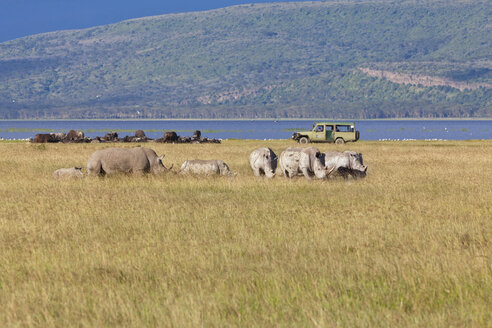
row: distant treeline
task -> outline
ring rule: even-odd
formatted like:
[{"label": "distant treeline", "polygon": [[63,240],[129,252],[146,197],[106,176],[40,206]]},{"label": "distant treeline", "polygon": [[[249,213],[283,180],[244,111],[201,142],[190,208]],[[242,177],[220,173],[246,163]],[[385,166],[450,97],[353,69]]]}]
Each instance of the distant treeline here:
[{"label": "distant treeline", "polygon": [[243,5],[205,12],[162,16],[128,21],[83,30],[58,32],[31,36],[0,44],[0,119],[63,118],[293,118],[316,117],[349,118],[460,117],[492,117],[492,90],[488,87],[460,90],[449,85],[429,86],[414,84],[400,84],[365,74],[360,68],[438,77],[462,83],[492,85],[492,40],[489,27],[490,4],[485,1],[402,1],[344,2],[314,2]]}]

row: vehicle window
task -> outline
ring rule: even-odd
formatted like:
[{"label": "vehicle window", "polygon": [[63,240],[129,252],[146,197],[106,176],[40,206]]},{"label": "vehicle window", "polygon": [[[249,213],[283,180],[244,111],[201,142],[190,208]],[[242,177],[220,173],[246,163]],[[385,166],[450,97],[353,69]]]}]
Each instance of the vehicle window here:
[{"label": "vehicle window", "polygon": [[336,127],[336,131],[339,132],[353,132],[354,130],[353,126],[347,125],[337,125]]},{"label": "vehicle window", "polygon": [[323,132],[324,130],[324,126],[320,125],[319,124],[316,128],[316,132]]},{"label": "vehicle window", "polygon": [[333,126],[331,125],[326,125],[326,130],[329,131],[333,131]]}]

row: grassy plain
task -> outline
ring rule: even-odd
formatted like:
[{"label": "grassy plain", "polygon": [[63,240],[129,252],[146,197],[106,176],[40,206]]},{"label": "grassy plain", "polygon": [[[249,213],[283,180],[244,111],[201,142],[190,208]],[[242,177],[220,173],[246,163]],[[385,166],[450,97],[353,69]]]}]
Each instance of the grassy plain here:
[{"label": "grassy plain", "polygon": [[347,145],[319,145],[320,149],[360,150],[369,166],[367,178],[362,180],[307,181],[302,178],[290,181],[281,177],[268,181],[252,176],[247,159],[250,151],[261,146],[271,146],[277,153],[293,143],[286,141],[227,141],[219,145],[185,145],[147,144],[159,154],[166,154],[164,162],[178,167],[186,158],[223,159],[239,174],[234,178],[203,178],[174,175],[134,177],[90,178],[74,181],[56,181],[50,176],[56,168],[84,165],[92,152],[109,145],[0,143],[0,326],[81,326],[167,326],[171,327],[226,326],[305,326],[309,327],[352,326],[491,327],[492,321],[492,141],[380,142],[359,142]]}]

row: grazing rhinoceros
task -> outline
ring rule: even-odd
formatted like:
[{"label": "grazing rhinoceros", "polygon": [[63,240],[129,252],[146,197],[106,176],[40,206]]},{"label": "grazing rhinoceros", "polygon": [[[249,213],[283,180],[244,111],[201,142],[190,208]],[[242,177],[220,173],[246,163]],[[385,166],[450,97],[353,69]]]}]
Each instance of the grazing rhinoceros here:
[{"label": "grazing rhinoceros", "polygon": [[308,180],[315,176],[320,179],[326,178],[326,173],[324,165],[324,161],[322,153],[316,148],[311,147],[309,148],[289,148],[282,152],[280,156],[280,166],[283,174],[287,177],[291,178],[298,175],[304,175]]},{"label": "grazing rhinoceros", "polygon": [[89,158],[87,166],[87,171],[88,175],[109,175],[120,172],[125,173],[149,173],[158,174],[170,170],[172,166],[167,170],[162,161],[164,155],[159,157],[152,149],[141,147],[137,147],[135,148],[108,148],[96,151]]},{"label": "grazing rhinoceros", "polygon": [[235,173],[231,172],[228,166],[224,161],[220,160],[204,160],[197,159],[193,160],[188,160],[183,163],[180,170],[180,174],[186,174],[209,175],[235,175]]},{"label": "grazing rhinoceros", "polygon": [[334,151],[324,152],[326,172],[329,177],[340,175],[346,179],[350,174],[353,178],[361,177],[365,177],[367,170],[367,166],[363,165],[362,154],[352,151],[346,151],[342,152]]},{"label": "grazing rhinoceros", "polygon": [[250,164],[255,176],[260,176],[264,175],[268,178],[273,178],[275,175],[275,171],[277,167],[277,155],[269,148],[260,148],[253,151],[250,155],[249,160]]},{"label": "grazing rhinoceros", "polygon": [[81,167],[72,167],[70,168],[64,168],[58,169],[53,173],[53,177],[56,178],[82,178],[84,175]]}]

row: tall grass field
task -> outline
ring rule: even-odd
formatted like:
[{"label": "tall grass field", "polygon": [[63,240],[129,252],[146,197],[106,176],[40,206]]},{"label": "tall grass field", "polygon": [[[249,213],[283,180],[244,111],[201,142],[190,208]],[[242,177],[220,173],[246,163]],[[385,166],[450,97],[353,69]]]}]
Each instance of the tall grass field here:
[{"label": "tall grass field", "polygon": [[139,327],[143,326],[192,327],[492,327],[492,141],[453,141],[359,142],[344,145],[318,144],[320,150],[354,150],[362,153],[369,168],[366,179],[307,180],[302,177],[290,180],[280,175],[271,180],[254,177],[248,163],[249,152],[259,147],[269,146],[278,154],[295,142],[230,140],[219,144],[144,144],[165,156],[164,163],[178,169],[186,159],[222,159],[238,174],[234,177],[195,177],[170,173],[160,176],[119,176],[73,180],[57,180],[51,177],[54,170],[63,167],[84,166],[94,150],[112,146],[133,147],[128,144],[33,144],[22,142],[0,142],[0,327]]}]

